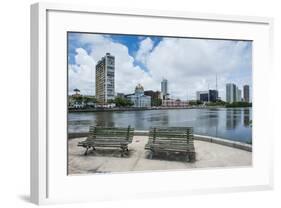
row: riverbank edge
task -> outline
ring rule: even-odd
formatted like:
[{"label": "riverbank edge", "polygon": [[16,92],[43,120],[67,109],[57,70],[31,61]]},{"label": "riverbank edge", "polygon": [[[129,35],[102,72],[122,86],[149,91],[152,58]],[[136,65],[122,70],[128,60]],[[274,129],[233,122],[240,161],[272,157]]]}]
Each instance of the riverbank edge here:
[{"label": "riverbank edge", "polygon": [[[170,110],[187,109],[209,109],[224,108],[228,108],[224,106],[205,106],[203,107],[176,107],[154,108],[106,108],[94,109],[96,108],[90,109],[68,109],[69,114],[70,113],[81,112],[107,112],[124,111],[138,111],[155,110]],[[241,107],[244,108],[251,108],[249,107]],[[233,108],[239,108],[237,107],[230,107]]]},{"label": "riverbank edge", "polygon": [[[226,146],[243,150],[247,151],[252,152],[252,145],[236,141],[233,141],[216,137],[202,135],[194,134],[194,139],[196,140],[213,143]],[[81,132],[77,133],[68,133],[68,139],[80,138],[81,137],[86,137],[88,136],[88,132]],[[135,136],[148,136],[149,132],[150,131],[142,130],[135,130],[134,133]]]}]

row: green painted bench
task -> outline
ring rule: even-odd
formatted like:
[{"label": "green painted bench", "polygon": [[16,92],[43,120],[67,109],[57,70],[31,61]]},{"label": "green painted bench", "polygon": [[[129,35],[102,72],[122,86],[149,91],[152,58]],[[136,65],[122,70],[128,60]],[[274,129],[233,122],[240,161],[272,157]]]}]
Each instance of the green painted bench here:
[{"label": "green painted bench", "polygon": [[150,128],[149,135],[149,139],[145,147],[146,150],[150,150],[150,157],[152,158],[154,153],[157,152],[177,152],[186,153],[187,159],[187,160],[191,162],[196,160],[195,156],[196,157],[194,145],[193,128],[191,127],[169,127],[165,128],[161,127],[162,128]]},{"label": "green painted bench", "polygon": [[124,154],[128,153],[128,144],[132,143],[132,141],[134,134],[134,129],[129,126],[127,127],[129,128],[118,128],[100,127],[90,126],[89,134],[86,140],[84,141],[79,142],[78,145],[79,146],[86,148],[86,150],[84,154],[87,155],[89,149],[92,148],[94,152],[97,148],[120,148],[121,150],[121,155],[123,158]]}]

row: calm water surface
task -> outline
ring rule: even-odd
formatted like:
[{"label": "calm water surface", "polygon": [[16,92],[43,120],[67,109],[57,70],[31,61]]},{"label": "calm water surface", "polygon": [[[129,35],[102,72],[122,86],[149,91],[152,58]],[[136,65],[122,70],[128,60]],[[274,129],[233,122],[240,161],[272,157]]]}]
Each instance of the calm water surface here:
[{"label": "calm water surface", "polygon": [[215,109],[188,109],[154,110],[136,111],[102,112],[77,112],[68,114],[68,132],[87,132],[90,125],[95,125],[111,127],[125,127],[129,125],[138,130],[147,130],[153,126],[169,126],[180,127],[189,126],[194,127],[194,133],[198,134],[218,137],[226,139],[247,142],[252,142],[252,129],[249,124],[252,119],[252,108],[217,108]]}]

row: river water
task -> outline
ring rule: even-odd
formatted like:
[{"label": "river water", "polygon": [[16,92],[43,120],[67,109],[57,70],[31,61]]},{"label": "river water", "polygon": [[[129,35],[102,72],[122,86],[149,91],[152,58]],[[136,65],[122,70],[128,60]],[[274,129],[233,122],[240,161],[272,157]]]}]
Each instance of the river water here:
[{"label": "river water", "polygon": [[126,127],[130,125],[138,130],[147,130],[151,127],[156,126],[160,126],[181,127],[190,126],[194,128],[194,133],[203,135],[219,137],[226,139],[244,142],[252,142],[252,129],[250,126],[250,122],[252,119],[252,108],[215,108],[213,109],[180,109],[158,110],[130,111],[100,112],[73,112],[68,114],[68,132],[87,132],[90,125],[96,125],[110,127]]}]

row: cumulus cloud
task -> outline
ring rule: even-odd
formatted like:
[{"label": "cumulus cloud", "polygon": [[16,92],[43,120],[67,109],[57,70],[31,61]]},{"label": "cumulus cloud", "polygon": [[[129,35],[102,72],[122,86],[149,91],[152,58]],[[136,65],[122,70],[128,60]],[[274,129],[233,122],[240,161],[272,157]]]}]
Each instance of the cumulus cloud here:
[{"label": "cumulus cloud", "polygon": [[[251,42],[241,41],[214,40],[200,39],[164,38],[156,45],[150,37],[144,37],[138,38],[139,43],[139,47],[134,56],[130,55],[128,46],[116,41],[110,36],[90,34],[80,34],[76,40],[80,43],[81,47],[76,49],[75,63],[69,66],[69,91],[75,88],[79,88],[83,94],[95,94],[95,63],[108,52],[115,56],[115,92],[132,93],[135,87],[138,83],[142,84],[146,90],[160,90],[161,79],[166,78],[168,81],[169,92],[173,98],[188,99],[195,99],[196,91],[201,91],[215,88],[216,74],[218,77],[218,88],[220,96],[225,100],[225,84],[228,82],[236,83],[241,89],[244,84],[249,84],[251,87],[252,68],[251,63],[252,59],[251,50]],[[135,64],[139,62],[143,65]],[[141,67],[146,67],[146,71]]]},{"label": "cumulus cloud", "polygon": [[152,40],[150,40],[152,39],[148,37],[144,39],[140,42],[139,50],[137,52],[136,56],[136,60],[144,64],[146,64],[147,57],[149,56],[151,51],[152,51],[153,47],[153,45],[154,45]]},{"label": "cumulus cloud", "polygon": [[68,69],[68,73],[69,91],[73,93],[73,89],[77,88],[81,90],[84,94],[93,94],[95,87],[92,81],[94,78],[94,74],[92,70],[95,66],[95,62],[87,53],[87,51],[82,48],[76,48],[75,64],[69,64]]}]

